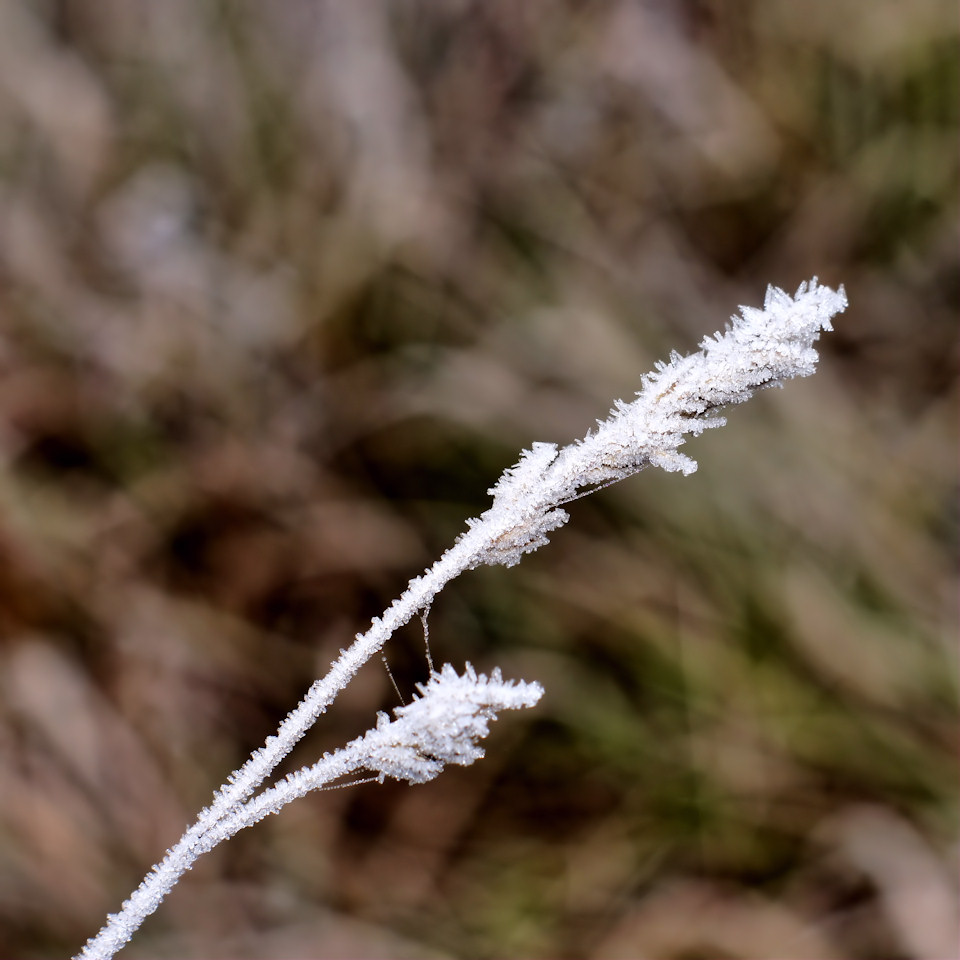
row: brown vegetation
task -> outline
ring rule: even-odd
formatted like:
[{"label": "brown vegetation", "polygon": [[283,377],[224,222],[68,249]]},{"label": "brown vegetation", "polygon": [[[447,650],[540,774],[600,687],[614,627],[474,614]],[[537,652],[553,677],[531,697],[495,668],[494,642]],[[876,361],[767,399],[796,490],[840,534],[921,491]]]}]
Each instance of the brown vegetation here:
[{"label": "brown vegetation", "polygon": [[[851,297],[814,378],[765,394],[695,443],[700,472],[688,479],[649,472],[573,505],[571,524],[514,570],[479,569],[445,591],[429,620],[434,658],[542,681],[548,692],[535,713],[505,717],[488,743],[486,761],[421,787],[370,785],[308,797],[212,854],[189,875],[128,949],[132,956],[785,957],[930,958],[956,955],[957,660],[957,16],[950,3],[588,2],[98,2],[11,0],[0,12],[0,953],[24,958],[76,951],[332,658],[489,503],[485,490],[530,442],[575,439],[671,347],[685,351],[772,283],[791,289],[814,273]],[[298,763],[361,732],[396,696],[380,664],[369,665],[294,757]],[[420,629],[407,628],[386,651],[403,693],[426,674]]]}]

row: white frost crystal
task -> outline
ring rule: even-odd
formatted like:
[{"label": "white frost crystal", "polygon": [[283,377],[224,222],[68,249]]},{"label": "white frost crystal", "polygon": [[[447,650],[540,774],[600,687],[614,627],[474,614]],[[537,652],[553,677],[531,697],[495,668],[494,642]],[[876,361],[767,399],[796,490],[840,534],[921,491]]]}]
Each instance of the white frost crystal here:
[{"label": "white frost crystal", "polygon": [[689,474],[696,470],[696,461],[678,451],[687,434],[698,435],[705,429],[724,425],[725,419],[715,414],[720,407],[748,400],[756,389],[781,385],[786,379],[813,374],[818,357],[813,345],[822,330],[832,330],[831,318],[847,306],[845,292],[818,285],[816,278],[801,285],[793,298],[778,288],[768,287],[763,310],[741,306],[724,333],[703,339],[700,351],[684,357],[674,352],[668,364],[658,363],[656,371],[642,378],[642,388],[632,402],[616,401],[608,419],[598,422],[597,431],[557,452],[554,444],[535,443],[490,491],[495,502],[479,519],[470,521],[470,536],[481,526],[494,532],[478,555],[484,563],[513,565],[525,554],[548,542],[545,535],[569,519],[560,506],[596,487],[628,477],[649,465]]},{"label": "white frost crystal", "polygon": [[394,721],[381,712],[376,727],[353,743],[366,755],[364,766],[381,774],[415,783],[426,782],[440,773],[447,762],[465,766],[484,756],[476,741],[487,736],[489,721],[495,720],[498,710],[532,707],[542,696],[543,690],[539,683],[503,682],[499,669],[494,669],[490,678],[477,674],[468,662],[461,677],[449,663],[438,673],[434,673],[426,685],[417,685],[420,693],[409,705],[395,709]]},{"label": "white frost crystal", "polygon": [[482,563],[512,565],[547,541],[547,535],[569,519],[562,505],[599,487],[626,477],[650,465],[690,474],[697,463],[678,451],[686,437],[726,422],[715,412],[725,405],[746,401],[755,390],[814,372],[818,356],[813,345],[822,330],[831,330],[831,318],[848,306],[844,290],[818,286],[815,277],[792,297],[777,288],[768,288],[763,310],[743,306],[724,333],[703,340],[700,351],[682,358],[678,353],[641,380],[642,388],[631,403],[617,401],[608,418],[586,437],[559,450],[554,443],[534,443],[490,490],[494,502],[423,575],[413,578],[401,596],[331,665],[277,730],[220,789],[189,830],[78,955],[88,960],[112,958],[200,854],[300,796],[363,770],[419,783],[434,778],[446,763],[468,764],[483,755],[478,743],[499,710],[533,706],[543,693],[538,683],[503,682],[499,670],[477,675],[469,663],[461,676],[449,665],[431,676],[412,703],[395,711],[394,720],[381,713],[375,727],[349,744],[254,795],[263,782],[366,661],[379,651],[395,630],[425,609],[450,580]]}]

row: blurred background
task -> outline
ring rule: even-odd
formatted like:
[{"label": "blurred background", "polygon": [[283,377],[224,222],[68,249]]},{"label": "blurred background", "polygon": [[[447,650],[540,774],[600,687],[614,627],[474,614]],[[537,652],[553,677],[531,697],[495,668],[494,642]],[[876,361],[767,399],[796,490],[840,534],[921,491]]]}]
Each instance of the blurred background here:
[{"label": "blurred background", "polygon": [[[448,586],[429,622],[433,659],[543,682],[542,705],[496,723],[484,761],[420,787],[372,784],[308,796],[204,858],[144,926],[125,957],[893,958],[957,957],[958,145],[958,18],[953,2],[738,0],[398,0],[394,3],[2,0],[0,29],[0,953],[41,959],[74,953],[345,646],[490,503],[485,491],[526,445],[579,438],[672,347],[687,352],[773,282],[791,291],[814,274],[850,295],[814,378],[763,393],[686,449],[701,465],[692,478],[649,471],[572,505],[572,522],[515,569],[483,568]],[[398,699],[381,662],[369,664],[291,758],[288,770],[359,734]],[[404,698],[427,676],[422,625],[415,621],[392,639],[386,656]]]}]

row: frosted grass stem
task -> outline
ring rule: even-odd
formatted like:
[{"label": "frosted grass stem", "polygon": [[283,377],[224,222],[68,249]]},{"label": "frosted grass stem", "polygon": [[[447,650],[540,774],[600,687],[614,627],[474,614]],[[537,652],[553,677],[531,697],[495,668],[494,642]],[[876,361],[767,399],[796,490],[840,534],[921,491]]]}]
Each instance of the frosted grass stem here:
[{"label": "frosted grass stem", "polygon": [[261,748],[215,792],[212,802],[97,934],[88,941],[75,960],[106,960],[120,950],[199,855],[299,796],[361,771],[420,783],[437,775],[447,761],[466,765],[483,755],[477,743],[499,710],[533,706],[543,693],[538,683],[504,682],[496,669],[489,678],[467,666],[461,676],[448,663],[432,675],[412,703],[395,711],[394,721],[381,714],[375,727],[356,740],[250,798],[367,660],[380,651],[391,635],[429,605],[448,582],[480,564],[513,564],[548,541],[548,534],[570,519],[562,505],[651,465],[689,475],[697,463],[678,451],[686,437],[726,423],[718,409],[748,400],[755,390],[814,373],[818,357],[813,343],[847,305],[845,291],[818,285],[816,278],[801,285],[793,298],[778,288],[768,287],[763,310],[743,306],[724,331],[703,340],[699,351],[684,357],[676,353],[641,380],[643,386],[632,402],[617,401],[609,416],[585,437],[561,449],[552,443],[534,443],[490,490],[493,505],[476,519],[434,565],[410,582],[404,592],[338,657]]}]

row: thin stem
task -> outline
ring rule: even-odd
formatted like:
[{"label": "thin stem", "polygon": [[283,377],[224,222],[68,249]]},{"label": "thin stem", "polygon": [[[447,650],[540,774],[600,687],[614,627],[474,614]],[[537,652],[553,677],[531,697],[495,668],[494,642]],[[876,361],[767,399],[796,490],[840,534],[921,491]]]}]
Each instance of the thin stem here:
[{"label": "thin stem", "polygon": [[[546,542],[550,533],[569,519],[562,505],[626,477],[651,464],[687,474],[697,468],[695,462],[677,451],[684,438],[725,422],[710,414],[717,408],[748,399],[756,389],[813,373],[818,358],[813,346],[822,329],[830,329],[830,318],[847,307],[845,292],[818,286],[815,279],[799,288],[795,297],[770,287],[762,311],[745,307],[724,333],[702,342],[700,351],[685,357],[673,353],[669,364],[660,364],[631,403],[617,402],[614,412],[592,433],[558,451],[555,444],[535,443],[492,489],[493,505],[421,576],[414,578],[400,597],[334,661],[328,674],[315,682],[278,729],[217,792],[189,830],[77,956],[85,960],[107,960],[120,949],[199,855],[291,799],[363,767],[353,744],[249,799],[366,661],[379,652],[392,634],[420,611],[428,611],[433,598],[460,573],[484,563],[511,565]],[[410,779],[411,769],[393,761],[375,768],[386,774]],[[433,777],[440,766],[431,747],[428,771],[419,766],[413,771],[418,779]],[[456,761],[480,755],[471,742]],[[462,704],[448,699],[442,708],[454,713]],[[428,662],[432,665],[424,613]],[[446,718],[430,715],[442,728]]]},{"label": "thin stem", "polygon": [[[473,565],[471,559],[479,548],[490,524],[481,524],[471,530],[449,550],[422,576],[411,580],[406,591],[362,634],[333,663],[329,672],[313,684],[299,704],[282,722],[275,736],[270,737],[215,794],[212,804],[203,810],[196,821],[156,867],[151,870],[117,913],[111,914],[98,934],[87,942],[74,960],[107,960],[126,944],[148,915],[154,912],[168,893],[199,856],[259,817],[237,817],[237,811],[249,808],[244,803],[304,735],[319,715],[323,713],[364,663],[380,650],[393,633],[433,599],[446,584]],[[217,829],[234,818],[240,824],[233,829]],[[270,794],[268,789],[257,801]]]}]

